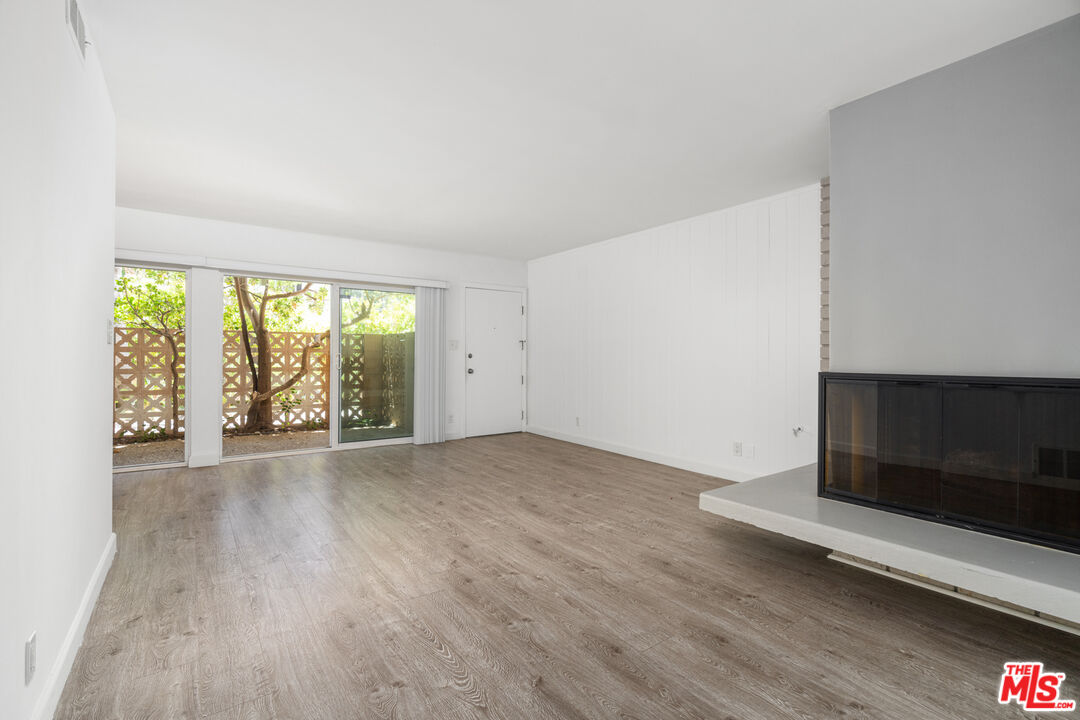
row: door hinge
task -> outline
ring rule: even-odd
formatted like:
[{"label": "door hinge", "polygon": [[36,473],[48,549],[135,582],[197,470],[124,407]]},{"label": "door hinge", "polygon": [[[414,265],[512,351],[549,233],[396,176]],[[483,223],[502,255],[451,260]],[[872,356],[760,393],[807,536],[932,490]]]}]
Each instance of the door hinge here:
[{"label": "door hinge", "polygon": [[523,306],[521,306],[521,315],[524,316],[525,314],[525,307]]},{"label": "door hinge", "polygon": [[521,414],[521,418],[524,422],[525,418],[525,412],[526,411],[522,410]]},{"label": "door hinge", "polygon": [[524,385],[524,377],[522,374],[521,379],[521,384]]}]

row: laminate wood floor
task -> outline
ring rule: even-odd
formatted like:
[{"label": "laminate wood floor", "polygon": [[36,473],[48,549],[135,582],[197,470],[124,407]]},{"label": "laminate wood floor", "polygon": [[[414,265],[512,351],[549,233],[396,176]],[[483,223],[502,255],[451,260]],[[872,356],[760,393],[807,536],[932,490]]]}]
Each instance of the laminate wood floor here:
[{"label": "laminate wood floor", "polygon": [[828,561],[824,550],[698,511],[698,493],[723,483],[711,478],[535,436],[507,435],[421,447],[399,446],[233,463],[214,468],[149,471],[116,476],[114,521],[119,548],[59,705],[56,718],[348,719],[353,718],[973,718],[1024,717],[1016,705],[1000,706],[994,697],[1004,661],[1041,659],[1051,670],[1069,673],[1064,697],[1080,699],[1080,644],[1076,637]]}]

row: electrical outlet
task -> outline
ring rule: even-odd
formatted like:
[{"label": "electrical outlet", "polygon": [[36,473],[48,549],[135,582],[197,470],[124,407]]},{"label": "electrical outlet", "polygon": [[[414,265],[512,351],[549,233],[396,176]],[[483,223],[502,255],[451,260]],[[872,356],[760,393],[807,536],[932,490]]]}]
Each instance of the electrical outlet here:
[{"label": "electrical outlet", "polygon": [[454,352],[458,351],[459,347],[459,340],[455,339],[451,339],[449,342],[449,351]]},{"label": "electrical outlet", "polygon": [[456,423],[456,419],[454,414],[449,414],[447,419],[447,423],[450,424],[454,424]]},{"label": "electrical outlet", "polygon": [[576,422],[576,427],[580,427],[581,425],[581,420],[580,416],[575,418]]},{"label": "electrical outlet", "polygon": [[739,457],[743,457],[743,443],[740,441],[733,442],[732,451],[734,456]]},{"label": "electrical outlet", "polygon": [[28,686],[31,682],[36,671],[36,630],[26,642],[25,649],[25,684]]}]

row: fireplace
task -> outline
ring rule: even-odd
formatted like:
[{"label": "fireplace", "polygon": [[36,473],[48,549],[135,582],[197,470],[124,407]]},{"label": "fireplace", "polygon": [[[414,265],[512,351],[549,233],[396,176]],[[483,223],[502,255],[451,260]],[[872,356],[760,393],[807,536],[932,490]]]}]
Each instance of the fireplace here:
[{"label": "fireplace", "polygon": [[1080,553],[1080,380],[826,373],[819,378],[819,495]]}]

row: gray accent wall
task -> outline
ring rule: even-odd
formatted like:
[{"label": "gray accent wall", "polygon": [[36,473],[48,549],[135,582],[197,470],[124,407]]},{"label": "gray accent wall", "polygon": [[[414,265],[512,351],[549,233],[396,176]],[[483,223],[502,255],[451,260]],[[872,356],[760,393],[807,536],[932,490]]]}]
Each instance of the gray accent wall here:
[{"label": "gray accent wall", "polygon": [[837,108],[830,113],[831,149],[830,357],[832,370],[1080,377],[1080,19],[1078,15],[969,58]]}]

